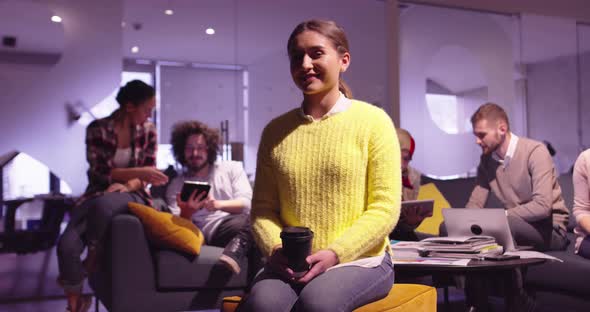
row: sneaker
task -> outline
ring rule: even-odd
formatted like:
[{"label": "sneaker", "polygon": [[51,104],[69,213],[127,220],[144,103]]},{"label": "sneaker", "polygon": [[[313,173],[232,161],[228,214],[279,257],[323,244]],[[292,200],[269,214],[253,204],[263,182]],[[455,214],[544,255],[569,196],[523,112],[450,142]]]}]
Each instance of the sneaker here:
[{"label": "sneaker", "polygon": [[240,264],[244,258],[247,254],[248,250],[248,242],[242,238],[235,236],[225,248],[222,254],[218,260],[229,269],[236,274],[239,274],[241,270]]}]

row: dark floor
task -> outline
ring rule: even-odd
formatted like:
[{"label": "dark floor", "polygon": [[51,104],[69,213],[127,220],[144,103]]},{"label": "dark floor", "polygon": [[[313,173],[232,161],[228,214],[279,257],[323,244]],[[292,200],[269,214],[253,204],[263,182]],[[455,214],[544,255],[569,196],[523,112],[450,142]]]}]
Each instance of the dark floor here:
[{"label": "dark floor", "polygon": [[[18,312],[22,311],[33,312],[65,311],[66,301],[61,288],[57,285],[56,280],[58,274],[56,254],[54,248],[48,251],[25,255],[7,254],[0,254],[0,312]],[[450,309],[445,309],[442,288],[438,293],[439,311],[466,311],[463,292],[453,287],[449,287]],[[99,306],[99,311],[103,312],[107,310],[103,306]],[[214,312],[218,310],[210,310],[207,312]],[[84,290],[89,291],[87,285]],[[95,311],[93,306],[91,311]]]},{"label": "dark floor", "polygon": [[[56,281],[58,273],[57,266],[57,260],[55,254],[55,248],[48,251],[25,255],[7,254],[0,254],[0,311],[65,311],[66,303],[62,289],[57,285]],[[100,311],[106,311],[104,308]]]}]

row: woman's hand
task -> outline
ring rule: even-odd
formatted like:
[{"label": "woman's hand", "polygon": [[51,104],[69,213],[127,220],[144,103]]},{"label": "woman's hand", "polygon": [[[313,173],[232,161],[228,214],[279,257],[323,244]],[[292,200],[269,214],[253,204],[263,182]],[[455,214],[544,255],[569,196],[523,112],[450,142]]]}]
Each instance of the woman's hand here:
[{"label": "woman's hand", "polygon": [[328,269],[340,263],[338,257],[334,251],[327,249],[323,249],[325,250],[320,250],[313,254],[307,257],[306,260],[311,266],[311,268],[304,276],[297,280],[298,283],[307,283],[319,275],[323,273]]},{"label": "woman's hand", "polygon": [[273,272],[277,274],[281,277],[290,282],[295,280],[294,273],[288,266],[288,260],[284,255],[282,251],[282,247],[278,246],[280,247],[275,248],[272,253],[267,262],[266,268]]},{"label": "woman's hand", "polygon": [[201,209],[205,207],[208,202],[207,194],[204,192],[197,194],[198,190],[194,190],[187,201],[182,201],[181,196],[180,198],[180,193],[177,193],[176,198],[178,207],[181,209],[180,216],[187,219],[191,219],[192,215]]},{"label": "woman's hand", "polygon": [[107,188],[105,192],[107,193],[120,192],[129,192],[129,189],[124,185],[120,183],[113,183]]},{"label": "woman's hand", "polygon": [[154,167],[140,167],[142,168],[137,168],[138,172],[138,175],[139,179],[156,186],[166,184],[168,181],[168,177],[163,173],[156,168]]}]

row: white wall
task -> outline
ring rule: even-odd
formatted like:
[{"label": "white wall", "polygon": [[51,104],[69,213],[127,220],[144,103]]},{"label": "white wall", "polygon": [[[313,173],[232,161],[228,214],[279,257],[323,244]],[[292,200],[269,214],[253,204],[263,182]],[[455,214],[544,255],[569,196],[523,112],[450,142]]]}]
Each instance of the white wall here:
[{"label": "white wall", "polygon": [[[273,118],[291,109],[299,106],[302,99],[300,92],[291,80],[286,48],[288,36],[298,23],[311,18],[325,18],[334,20],[344,28],[349,41],[351,52],[351,66],[344,75],[344,79],[351,87],[355,98],[384,106],[391,107],[391,103],[386,103],[387,70],[386,37],[384,3],[379,1],[369,1],[349,0],[341,1],[341,6],[321,6],[321,2],[306,0],[304,1],[269,1],[263,5],[252,7],[246,2],[239,1],[238,13],[238,52],[241,46],[255,43],[257,37],[274,36],[275,40],[267,46],[263,47],[257,57],[248,60],[238,54],[239,63],[247,65],[249,73],[249,108],[249,129],[248,144],[245,151],[245,165],[248,173],[253,173],[255,168],[256,155],[262,129]],[[277,12],[289,12],[287,17],[282,13],[279,19]]]},{"label": "white wall", "polygon": [[557,169],[561,172],[566,172],[573,165],[578,154],[578,137],[577,133],[578,119],[578,97],[576,77],[576,59],[572,56],[550,61],[529,65],[527,70],[528,84],[528,103],[529,137],[540,141],[545,140],[550,142],[557,151],[556,160]]},{"label": "white wall", "polygon": [[[77,125],[68,125],[65,107],[66,103],[80,101],[88,107],[92,106],[110,93],[119,84],[121,72],[121,29],[122,9],[121,2],[116,0],[95,1],[91,0],[75,1],[46,0],[38,2],[47,5],[50,11],[62,17],[65,35],[64,48],[61,60],[50,71],[34,70],[26,72],[18,71],[17,78],[11,79],[7,89],[3,83],[0,95],[0,123],[2,127],[2,140],[0,140],[0,155],[14,149],[27,153],[47,165],[56,175],[65,180],[72,188],[75,193],[81,193],[87,185],[84,137],[84,127]],[[4,71],[6,67],[0,67],[0,72]],[[5,75],[0,82],[5,82]]]},{"label": "white wall", "polygon": [[242,83],[242,71],[168,66],[162,66],[160,70],[160,77],[162,85],[160,87],[160,134],[159,143],[170,144],[171,127],[179,121],[198,120],[214,128],[220,128],[221,121],[229,120],[229,142],[243,142],[244,138],[243,123],[243,111],[239,110],[242,105],[241,87]]},{"label": "white wall", "polygon": [[502,0],[484,1],[462,0],[407,0],[407,2],[429,4],[440,6],[445,6],[471,9],[487,11],[510,14],[519,13],[529,13],[548,16],[557,16],[576,19],[580,21],[590,22],[590,10],[588,10],[588,0],[582,0]]},{"label": "white wall", "polygon": [[[562,173],[569,169],[577,157],[578,153],[578,86],[576,34],[576,25],[575,20],[561,19],[539,16],[523,15],[523,30],[526,34],[532,32],[527,30],[534,27],[535,37],[523,40],[523,55],[538,54],[538,49],[544,47],[548,50],[553,46],[559,46],[559,56],[526,65],[528,126],[528,137],[539,140],[547,140],[555,147],[557,154],[555,159],[557,168]],[[557,35],[551,36],[542,34],[550,32]],[[542,46],[538,46],[541,41]]]},{"label": "white wall", "polygon": [[582,145],[586,148],[590,147],[590,25],[578,25],[579,42],[581,51],[585,51],[580,57],[580,78],[581,110],[582,108],[581,114],[582,136]]}]

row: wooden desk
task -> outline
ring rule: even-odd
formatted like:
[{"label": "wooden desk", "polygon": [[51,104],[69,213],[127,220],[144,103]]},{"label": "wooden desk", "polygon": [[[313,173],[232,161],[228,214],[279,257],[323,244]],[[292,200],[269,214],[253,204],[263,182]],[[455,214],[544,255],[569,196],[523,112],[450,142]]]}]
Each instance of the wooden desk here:
[{"label": "wooden desk", "polygon": [[[0,253],[27,253],[40,251],[50,248],[55,245],[56,240],[59,235],[60,225],[67,210],[71,209],[74,203],[74,199],[68,196],[50,195],[43,195],[32,198],[26,198],[3,201],[6,208],[6,213],[4,217],[4,232],[0,232]],[[36,199],[43,200],[43,207],[41,223],[38,229],[24,230],[15,230],[15,218],[17,209],[24,203],[31,202]]]}]

